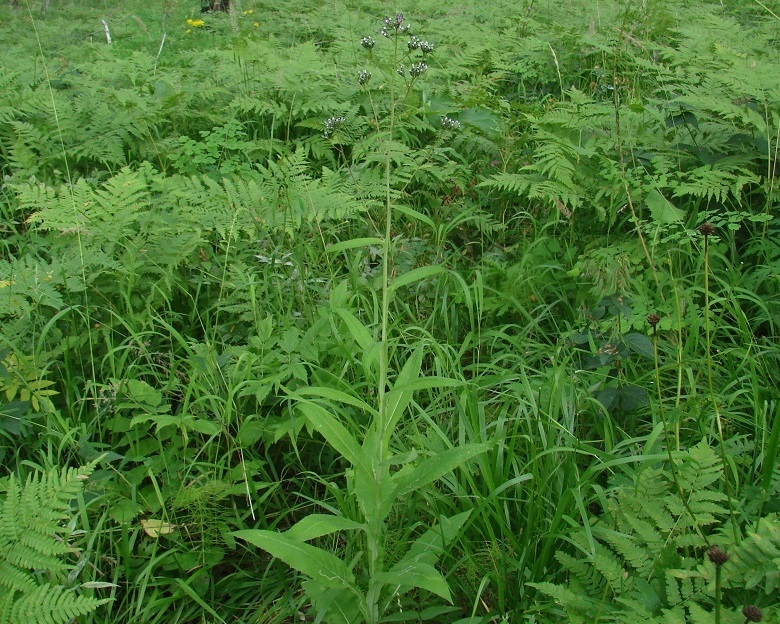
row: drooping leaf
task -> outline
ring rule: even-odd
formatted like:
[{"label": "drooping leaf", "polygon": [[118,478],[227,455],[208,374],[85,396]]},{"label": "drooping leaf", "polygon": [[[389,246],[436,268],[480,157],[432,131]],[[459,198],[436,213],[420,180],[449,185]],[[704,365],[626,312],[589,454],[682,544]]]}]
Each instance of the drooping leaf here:
[{"label": "drooping leaf", "polygon": [[291,539],[283,534],[271,531],[252,529],[233,532],[232,536],[242,539],[255,546],[264,550],[296,570],[314,579],[326,587],[339,588],[348,588],[354,586],[354,577],[344,562],[334,555],[324,550],[296,540]]},{"label": "drooping leaf", "polygon": [[451,602],[451,593],[445,578],[435,567],[427,563],[419,561],[403,561],[384,572],[376,574],[377,579],[389,585],[396,587],[399,594],[412,589],[419,588],[429,591]]},{"label": "drooping leaf", "polygon": [[488,443],[482,443],[450,448],[437,456],[428,459],[408,470],[401,470],[392,477],[398,489],[398,496],[404,496],[426,485],[447,474],[472,458],[488,450],[492,445]]},{"label": "drooping leaf", "polygon": [[665,224],[678,223],[682,222],[685,217],[685,212],[677,208],[673,205],[657,190],[653,188],[648,194],[646,198],[647,205],[650,210],[651,217],[654,222],[658,224]]},{"label": "drooping leaf", "polygon": [[435,276],[445,272],[445,268],[439,265],[418,267],[394,279],[389,286],[389,291],[395,291],[402,287],[407,286],[417,281]]},{"label": "drooping leaf", "polygon": [[292,527],[283,533],[286,538],[297,541],[306,541],[343,530],[354,530],[363,528],[363,525],[343,517],[325,514],[310,514],[298,522]]},{"label": "drooping leaf", "polygon": [[371,474],[372,463],[357,441],[341,423],[331,414],[319,405],[304,401],[298,404],[299,408],[314,427],[328,442],[338,452],[357,469],[367,474]]},{"label": "drooping leaf", "polygon": [[444,547],[456,537],[471,514],[471,509],[454,516],[441,518],[438,524],[430,528],[414,541],[407,552],[400,561],[413,560],[420,560],[431,564],[435,563],[444,551]]}]

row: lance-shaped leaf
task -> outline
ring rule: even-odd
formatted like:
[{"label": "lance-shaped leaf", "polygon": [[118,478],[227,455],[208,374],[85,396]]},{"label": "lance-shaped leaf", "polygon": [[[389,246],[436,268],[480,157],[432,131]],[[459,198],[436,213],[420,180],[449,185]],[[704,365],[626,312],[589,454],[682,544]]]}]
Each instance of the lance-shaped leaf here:
[{"label": "lance-shaped leaf", "polygon": [[323,386],[312,386],[296,390],[294,394],[290,393],[293,398],[298,398],[302,396],[315,396],[353,406],[372,415],[377,415],[377,411],[370,405],[361,399],[352,395],[337,389]]},{"label": "lance-shaped leaf", "polygon": [[354,493],[368,527],[375,527],[381,525],[386,519],[390,512],[396,498],[395,494],[397,489],[386,467],[376,467],[384,473],[381,479],[377,479],[373,474],[356,471],[354,477]]},{"label": "lance-shaped leaf", "polygon": [[367,349],[374,341],[374,337],[366,326],[353,314],[344,308],[340,307],[333,309],[343,320],[353,338],[363,350]]},{"label": "lance-shaped leaf", "polygon": [[402,497],[430,483],[451,472],[456,468],[470,459],[488,450],[492,445],[488,443],[472,444],[449,449],[435,457],[429,458],[413,468],[401,470],[392,476],[397,488],[396,495]]},{"label": "lance-shaped leaf", "polygon": [[397,589],[397,593],[401,594],[415,588],[421,588],[431,592],[450,602],[451,596],[447,582],[440,572],[432,565],[421,561],[405,561],[393,566],[390,570],[376,574],[376,579]]},{"label": "lance-shaped leaf", "polygon": [[445,268],[440,265],[434,265],[430,266],[419,267],[401,275],[392,281],[389,286],[389,291],[393,292],[398,289],[420,280],[428,278],[442,273],[446,271]]},{"label": "lance-shaped leaf", "polygon": [[335,588],[348,588],[354,586],[354,577],[345,563],[334,555],[324,550],[290,538],[277,532],[253,529],[233,532],[232,535],[266,551],[274,557],[282,561],[294,569],[310,577],[325,586]]},{"label": "lance-shaped leaf", "polygon": [[471,509],[454,516],[441,518],[439,524],[430,528],[413,542],[406,554],[401,558],[400,562],[411,560],[422,561],[433,565],[443,553],[445,546],[457,537],[471,513]]},{"label": "lance-shaped leaf", "polygon": [[325,438],[328,443],[358,470],[371,474],[371,461],[356,440],[342,424],[331,414],[319,405],[308,402],[302,402],[297,405],[305,416],[319,433]]},{"label": "lance-shaped leaf", "polygon": [[395,425],[402,415],[404,410],[408,405],[414,393],[418,390],[447,387],[455,387],[464,384],[461,381],[445,377],[431,376],[416,379],[401,385],[398,380],[392,390],[388,392],[388,419],[385,431],[385,438],[390,436]]},{"label": "lance-shaped leaf", "polygon": [[366,599],[355,590],[337,589],[326,587],[316,581],[309,579],[302,584],[305,592],[318,614],[318,618],[330,624],[357,624],[366,620],[362,616],[361,610],[362,602]]},{"label": "lance-shaped leaf", "polygon": [[326,514],[310,514],[301,520],[282,534],[289,539],[303,542],[343,530],[363,529],[363,525],[343,517]]},{"label": "lance-shaped leaf", "polygon": [[373,237],[367,237],[365,238],[361,238],[351,239],[330,245],[325,249],[326,253],[335,253],[351,249],[362,247],[368,247],[372,246],[379,247],[383,245],[384,239]]},{"label": "lance-shaped leaf", "polygon": [[414,390],[408,387],[410,383],[418,380],[423,358],[423,350],[419,345],[412,353],[407,360],[398,375],[393,389],[388,392],[386,398],[386,412],[385,431],[381,433],[386,438],[390,436],[395,425],[413,397]]}]

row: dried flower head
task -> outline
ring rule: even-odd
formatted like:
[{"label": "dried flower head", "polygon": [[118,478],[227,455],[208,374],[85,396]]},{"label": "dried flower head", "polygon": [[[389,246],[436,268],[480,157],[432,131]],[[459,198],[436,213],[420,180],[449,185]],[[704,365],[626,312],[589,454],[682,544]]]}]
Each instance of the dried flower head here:
[{"label": "dried flower head", "polygon": [[360,70],[358,73],[358,81],[360,85],[364,85],[369,81],[371,77],[371,73],[366,70]]},{"label": "dried flower head", "polygon": [[725,564],[729,560],[730,556],[729,554],[723,551],[717,546],[713,546],[707,551],[707,555],[711,562],[712,562],[719,567]]},{"label": "dried flower head", "polygon": [[418,36],[412,36],[410,40],[408,41],[407,46],[410,51],[419,49],[421,41]]},{"label": "dried flower head", "polygon": [[715,233],[715,228],[712,224],[708,223],[702,223],[697,229],[705,238],[710,236]]},{"label": "dried flower head", "polygon": [[374,48],[375,44],[375,40],[370,36],[366,36],[361,39],[361,44],[365,49],[370,50]]},{"label": "dried flower head", "polygon": [[425,40],[419,42],[419,48],[421,52],[425,55],[433,52],[434,48],[434,44]]},{"label": "dried flower head", "polygon": [[660,317],[657,314],[653,313],[648,316],[646,320],[649,325],[653,328],[655,328],[660,321]]},{"label": "dried flower head", "polygon": [[754,605],[747,605],[743,607],[742,612],[748,622],[758,622],[762,621],[763,615],[762,610],[758,607]]}]

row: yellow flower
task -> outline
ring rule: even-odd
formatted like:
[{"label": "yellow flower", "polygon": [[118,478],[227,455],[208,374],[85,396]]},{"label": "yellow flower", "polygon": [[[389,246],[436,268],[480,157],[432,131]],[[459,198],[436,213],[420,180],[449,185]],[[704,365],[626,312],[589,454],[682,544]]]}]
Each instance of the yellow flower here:
[{"label": "yellow flower", "polygon": [[247,9],[249,10],[244,10],[243,13],[245,15],[252,15],[254,11],[252,10],[254,9]]},{"label": "yellow flower", "polygon": [[193,28],[199,28],[204,26],[205,24],[204,20],[200,19],[195,20],[189,17],[186,21],[187,24]]},{"label": "yellow flower", "polygon": [[259,22],[255,21],[254,23],[253,21],[253,26],[255,27],[259,27]]}]

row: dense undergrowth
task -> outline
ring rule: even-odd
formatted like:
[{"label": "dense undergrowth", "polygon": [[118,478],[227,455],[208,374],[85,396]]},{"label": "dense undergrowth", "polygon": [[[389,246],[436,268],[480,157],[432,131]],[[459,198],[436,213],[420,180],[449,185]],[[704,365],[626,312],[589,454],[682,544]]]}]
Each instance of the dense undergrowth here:
[{"label": "dense undergrowth", "polygon": [[0,622],[472,622],[780,622],[780,383],[780,242],[778,174],[780,127],[780,17],[761,2],[593,1],[334,3],[234,1],[231,13],[201,13],[197,2],[105,0],[0,7],[0,157],[0,320],[0,447],[5,495],[0,514]]}]

